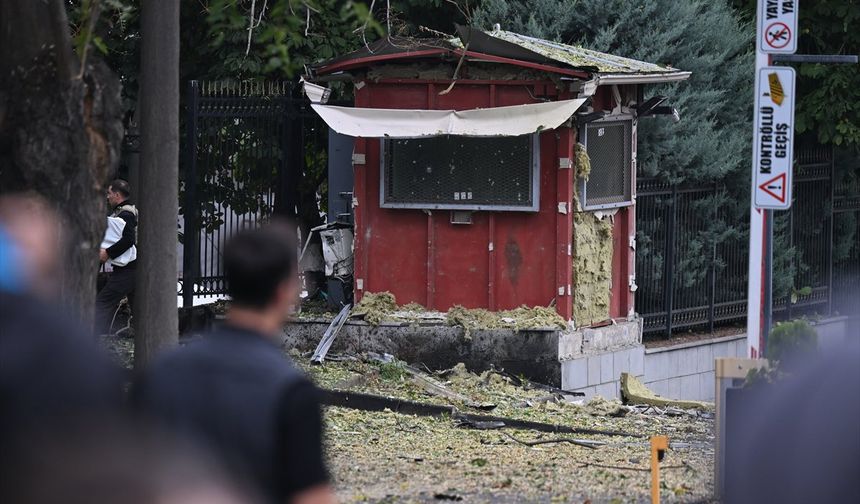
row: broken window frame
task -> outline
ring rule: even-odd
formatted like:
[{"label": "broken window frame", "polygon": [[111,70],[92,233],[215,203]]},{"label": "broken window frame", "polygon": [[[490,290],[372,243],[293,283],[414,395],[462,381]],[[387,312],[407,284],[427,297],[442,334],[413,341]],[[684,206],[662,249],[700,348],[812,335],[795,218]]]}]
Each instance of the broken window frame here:
[{"label": "broken window frame", "polygon": [[[387,201],[386,158],[386,143],[393,139],[385,138],[379,140],[380,163],[379,168],[380,190],[379,203],[381,208],[403,209],[440,210],[496,211],[529,212],[534,213],[540,211],[540,133],[533,133],[531,141],[531,176],[529,180],[531,185],[531,205],[480,204],[470,203],[434,203],[418,202],[412,203]],[[449,136],[461,137],[467,140],[477,138],[486,138],[455,135]]]},{"label": "broken window frame", "polygon": [[[628,122],[630,134],[628,141],[629,153],[624,169],[627,170],[629,182],[628,190],[629,198],[625,193],[625,200],[608,203],[589,203],[588,194],[589,178],[580,178],[578,182],[579,187],[580,203],[583,210],[599,210],[626,207],[634,205],[635,200],[636,170],[636,138],[637,120],[633,114],[622,113],[609,115],[588,123],[581,128],[581,142],[586,148],[588,153],[588,132],[589,126],[599,125],[601,123],[609,123]],[[593,175],[597,167],[592,159],[590,175]]]}]

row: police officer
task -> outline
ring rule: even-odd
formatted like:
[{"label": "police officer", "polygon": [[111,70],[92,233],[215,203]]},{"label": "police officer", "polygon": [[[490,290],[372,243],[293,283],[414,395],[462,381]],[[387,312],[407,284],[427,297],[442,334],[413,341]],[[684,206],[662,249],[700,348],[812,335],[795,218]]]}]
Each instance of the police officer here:
[{"label": "police officer", "polygon": [[[117,258],[136,245],[138,217],[138,211],[130,199],[130,187],[128,181],[117,179],[110,183],[107,193],[107,199],[112,211],[110,217],[117,217],[125,222],[121,238],[112,246],[100,249],[100,261],[104,263]],[[137,264],[135,259],[124,265],[112,264],[113,271],[109,276],[105,285],[98,293],[96,303],[96,333],[109,333],[111,321],[119,305],[123,298],[132,296],[135,287]]]}]

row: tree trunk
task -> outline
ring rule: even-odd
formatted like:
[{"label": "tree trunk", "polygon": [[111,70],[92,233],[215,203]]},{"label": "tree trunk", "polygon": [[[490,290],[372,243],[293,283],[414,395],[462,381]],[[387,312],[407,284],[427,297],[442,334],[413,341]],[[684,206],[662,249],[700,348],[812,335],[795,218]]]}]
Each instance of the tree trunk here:
[{"label": "tree trunk", "polygon": [[141,5],[141,34],[140,121],[141,142],[139,204],[140,213],[138,273],[136,291],[136,312],[135,367],[145,366],[160,349],[176,344],[178,336],[177,287],[178,198],[179,110],[179,0],[148,0]]},{"label": "tree trunk", "polygon": [[79,63],[72,50],[68,23],[63,0],[1,0],[0,5],[0,84],[0,192],[33,191],[52,203],[62,220],[64,250],[60,252],[62,265],[57,292],[61,301],[77,312],[84,323],[91,323],[95,298],[95,279],[98,268],[98,251],[106,223],[105,183],[114,174],[118,162],[123,131],[119,81],[103,63],[90,56],[85,71],[81,73]]}]

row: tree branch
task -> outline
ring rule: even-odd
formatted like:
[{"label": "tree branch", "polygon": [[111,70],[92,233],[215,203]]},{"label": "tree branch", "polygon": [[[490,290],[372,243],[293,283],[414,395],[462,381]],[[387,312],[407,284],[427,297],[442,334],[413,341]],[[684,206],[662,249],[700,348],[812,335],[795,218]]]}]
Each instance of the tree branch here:
[{"label": "tree branch", "polygon": [[86,32],[86,37],[81,51],[80,68],[76,79],[81,80],[85,72],[87,57],[91,40],[95,30],[96,24],[101,12],[100,0],[91,0],[90,5],[90,11],[88,14]]},{"label": "tree branch", "polygon": [[253,31],[255,27],[255,12],[256,0],[251,0],[251,7],[249,19],[249,23],[247,43],[245,54],[245,58],[249,55],[252,39]]},{"label": "tree branch", "polygon": [[584,440],[571,438],[561,438],[543,439],[528,441],[521,440],[505,432],[501,432],[509,438],[522,445],[532,447],[543,444],[567,443],[592,449],[595,449],[604,443],[597,441]]}]

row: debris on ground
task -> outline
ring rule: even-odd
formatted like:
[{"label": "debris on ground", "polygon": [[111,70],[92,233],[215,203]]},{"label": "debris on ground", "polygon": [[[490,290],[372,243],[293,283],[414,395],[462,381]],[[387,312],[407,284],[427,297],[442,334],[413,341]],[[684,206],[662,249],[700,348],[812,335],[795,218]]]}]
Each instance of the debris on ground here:
[{"label": "debris on ground", "polygon": [[320,364],[325,360],[326,356],[338,333],[341,329],[349,316],[351,305],[347,304],[332,321],[312,355],[311,362],[315,364]]},{"label": "debris on ground", "polygon": [[386,319],[389,314],[397,309],[395,297],[392,293],[385,291],[377,293],[365,293],[362,297],[360,302],[356,304],[352,312],[353,317],[361,317],[370,324],[376,326]]},{"label": "debris on ground", "polygon": [[634,404],[641,404],[653,406],[673,408],[682,410],[687,409],[697,409],[707,411],[714,409],[714,404],[709,402],[686,400],[679,400],[663,398],[649,389],[639,380],[634,376],[627,373],[621,373],[621,393],[625,403]]},{"label": "debris on ground", "polygon": [[412,382],[421,387],[427,392],[433,395],[436,395],[461,404],[467,407],[487,411],[494,409],[496,405],[492,403],[480,403],[466,396],[450,390],[442,384],[432,378],[409,366],[404,366],[403,369],[412,376]]},{"label": "debris on ground", "polygon": [[293,315],[299,319],[313,319],[322,318],[329,319],[334,318],[336,314],[332,312],[327,301],[320,296],[316,296],[312,297],[306,297],[302,299],[298,311]]},{"label": "debris on ground", "polygon": [[394,295],[387,291],[376,293],[366,293],[352,311],[352,317],[363,318],[365,322],[377,326],[384,322],[394,323],[415,324],[427,323],[463,327],[466,339],[470,339],[474,330],[490,329],[537,330],[548,330],[565,329],[567,324],[554,308],[537,306],[533,307],[521,306],[514,309],[494,312],[480,308],[470,309],[457,305],[445,312],[429,310],[417,303],[413,302],[398,306]]},{"label": "debris on ground", "polygon": [[446,317],[446,321],[448,325],[462,327],[464,331],[464,336],[467,340],[471,339],[471,335],[472,331],[480,328],[491,329],[495,328],[501,321],[490,312],[484,309],[467,309],[459,305],[457,305],[448,310]]},{"label": "debris on ground", "polygon": [[[404,369],[407,365],[389,356],[377,356],[384,362],[375,362],[365,356],[350,356],[336,362],[326,359],[320,366],[311,365],[300,353],[285,349],[321,388],[343,391],[344,397],[358,393],[384,397],[377,411],[363,411],[341,406],[324,407],[326,452],[339,502],[432,502],[436,495],[457,496],[468,502],[645,502],[650,494],[648,435],[668,435],[671,446],[662,465],[663,502],[705,502],[713,499],[714,421],[712,413],[668,407],[627,405],[625,416],[593,415],[588,406],[592,401],[579,405],[564,401],[527,381],[495,370],[474,374],[461,364],[447,371],[426,371],[426,375],[453,392],[477,401],[496,404],[492,416],[448,413],[455,407],[448,398],[428,393]],[[132,342],[110,337],[102,342],[126,368],[132,367]],[[572,429],[613,432],[630,436],[547,432],[506,424],[504,420],[519,425],[534,425],[527,422],[564,426]],[[441,412],[428,416],[396,411],[386,406],[393,399]],[[591,405],[595,408],[604,401],[616,406],[615,400],[600,400]],[[569,438],[591,446],[562,441]]]},{"label": "debris on ground", "polygon": [[[713,417],[666,407],[626,406],[613,399],[594,398],[580,405],[558,399],[562,394],[548,394],[546,390],[531,387],[530,382],[491,369],[476,375],[460,364],[451,369],[424,374],[455,394],[496,405],[492,416],[455,414],[405,414],[380,403],[378,411],[363,411],[337,406],[326,406],[326,419],[330,432],[327,442],[339,497],[344,501],[426,502],[437,492],[454,493],[471,502],[500,502],[639,501],[649,497],[649,443],[639,435],[666,434],[671,442],[663,475],[668,488],[685,488],[685,492],[663,494],[666,502],[706,501],[712,495],[713,463]],[[313,379],[325,387],[334,388],[338,383],[349,386],[350,392],[360,392],[409,402],[451,408],[458,402],[429,392],[403,368],[417,368],[395,360],[383,364],[360,360],[307,367]],[[593,434],[561,434],[516,426],[534,424],[562,425],[573,429],[614,432],[628,437]],[[420,463],[403,461],[392,467],[391,458],[421,459]],[[486,465],[472,464],[472,460],[487,460]]]},{"label": "debris on ground", "polygon": [[621,417],[626,415],[630,410],[619,401],[620,400],[614,399],[609,400],[597,395],[589,400],[584,406],[584,409],[589,415],[596,416]]},{"label": "debris on ground", "polygon": [[447,312],[446,319],[448,325],[462,327],[468,340],[474,330],[483,329],[499,329],[506,328],[520,331],[532,329],[563,329],[567,327],[565,320],[559,315],[554,308],[544,307],[533,307],[521,306],[515,309],[493,312],[483,309],[468,309],[457,304]]},{"label": "debris on ground", "polygon": [[424,312],[428,310],[425,307],[418,303],[412,302],[404,305],[400,307],[401,310],[409,312]]}]

